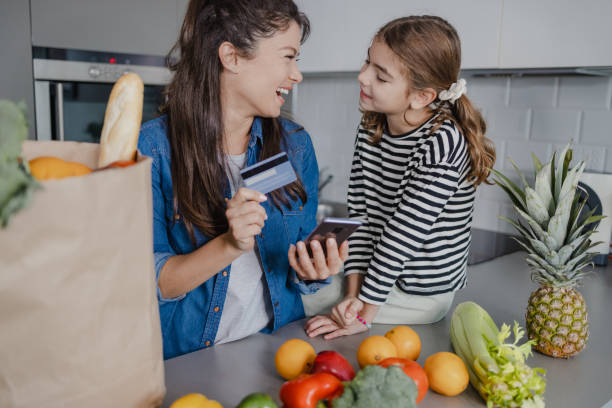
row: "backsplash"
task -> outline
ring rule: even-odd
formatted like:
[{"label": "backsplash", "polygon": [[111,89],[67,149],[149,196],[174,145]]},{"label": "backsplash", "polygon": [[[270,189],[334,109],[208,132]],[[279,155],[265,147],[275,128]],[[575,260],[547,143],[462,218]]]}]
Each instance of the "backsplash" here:
[{"label": "backsplash", "polygon": [[[468,97],[482,111],[487,122],[487,136],[496,144],[497,162],[495,168],[510,176],[516,174],[506,157],[511,157],[521,169],[532,175],[531,151],[543,161],[550,159],[553,149],[562,149],[569,140],[574,140],[574,160],[587,159],[587,171],[612,173],[612,78],[579,76],[510,78],[504,77],[465,77],[468,82]],[[291,105],[294,119],[305,127],[312,137],[320,167],[324,174],[334,174],[334,179],[322,190],[322,200],[345,202],[354,140],[361,115],[358,110],[359,86],[356,79],[357,72],[325,75],[307,76],[295,91]],[[509,200],[498,186],[481,185],[477,191],[473,227],[502,232],[515,232],[506,222],[498,219],[499,215],[514,216]]]}]

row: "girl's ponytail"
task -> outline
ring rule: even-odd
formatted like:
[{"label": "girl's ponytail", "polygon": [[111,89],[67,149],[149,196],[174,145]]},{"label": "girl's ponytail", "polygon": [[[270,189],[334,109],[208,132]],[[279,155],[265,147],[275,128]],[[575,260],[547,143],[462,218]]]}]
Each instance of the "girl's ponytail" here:
[{"label": "girl's ponytail", "polygon": [[442,124],[446,120],[452,121],[465,137],[468,143],[468,149],[471,160],[471,170],[469,176],[476,186],[482,183],[491,184],[487,179],[492,168],[495,162],[496,156],[494,145],[485,135],[486,129],[486,123],[482,115],[472,104],[466,95],[462,95],[452,103],[448,101],[443,101],[437,100],[434,112],[438,114],[431,132],[435,132]]},{"label": "girl's ponytail", "polygon": [[491,140],[485,136],[486,128],[486,124],[480,112],[474,107],[469,99],[464,94],[451,105],[452,116],[455,122],[461,130],[468,142],[471,161],[471,171],[469,176],[477,186],[483,182],[491,184],[487,179],[496,159],[495,149]]}]

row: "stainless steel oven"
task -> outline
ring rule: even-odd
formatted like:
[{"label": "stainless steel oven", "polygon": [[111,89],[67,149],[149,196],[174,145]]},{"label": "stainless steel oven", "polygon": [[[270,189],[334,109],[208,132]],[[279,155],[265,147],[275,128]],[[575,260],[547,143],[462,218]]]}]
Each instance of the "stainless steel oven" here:
[{"label": "stainless steel oven", "polygon": [[127,71],[139,74],[145,84],[144,91],[143,122],[155,117],[163,100],[163,89],[172,76],[166,67],[164,57],[62,49],[33,47],[33,66],[35,85],[36,136],[38,140],[47,140],[99,142],[107,102],[114,82]]}]

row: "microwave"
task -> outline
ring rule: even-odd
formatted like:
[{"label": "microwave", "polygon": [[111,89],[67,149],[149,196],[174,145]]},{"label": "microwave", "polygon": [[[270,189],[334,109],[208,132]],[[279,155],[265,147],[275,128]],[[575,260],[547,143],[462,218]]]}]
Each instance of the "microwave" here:
[{"label": "microwave", "polygon": [[160,106],[164,101],[163,91],[172,76],[164,57],[79,50],[38,47],[33,47],[33,63],[36,130],[36,140],[74,141],[99,143],[107,102],[114,84],[121,75],[132,71],[140,76],[144,84],[143,123],[156,117]]}]

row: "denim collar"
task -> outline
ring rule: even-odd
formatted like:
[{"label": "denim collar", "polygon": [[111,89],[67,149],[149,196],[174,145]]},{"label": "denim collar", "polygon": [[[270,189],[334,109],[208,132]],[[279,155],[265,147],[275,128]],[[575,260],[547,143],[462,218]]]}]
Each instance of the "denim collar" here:
[{"label": "denim collar", "polygon": [[251,134],[248,146],[250,148],[254,147],[255,144],[258,140],[260,143],[260,145],[263,145],[262,123],[262,119],[259,117],[255,117],[252,124],[251,130]]}]

